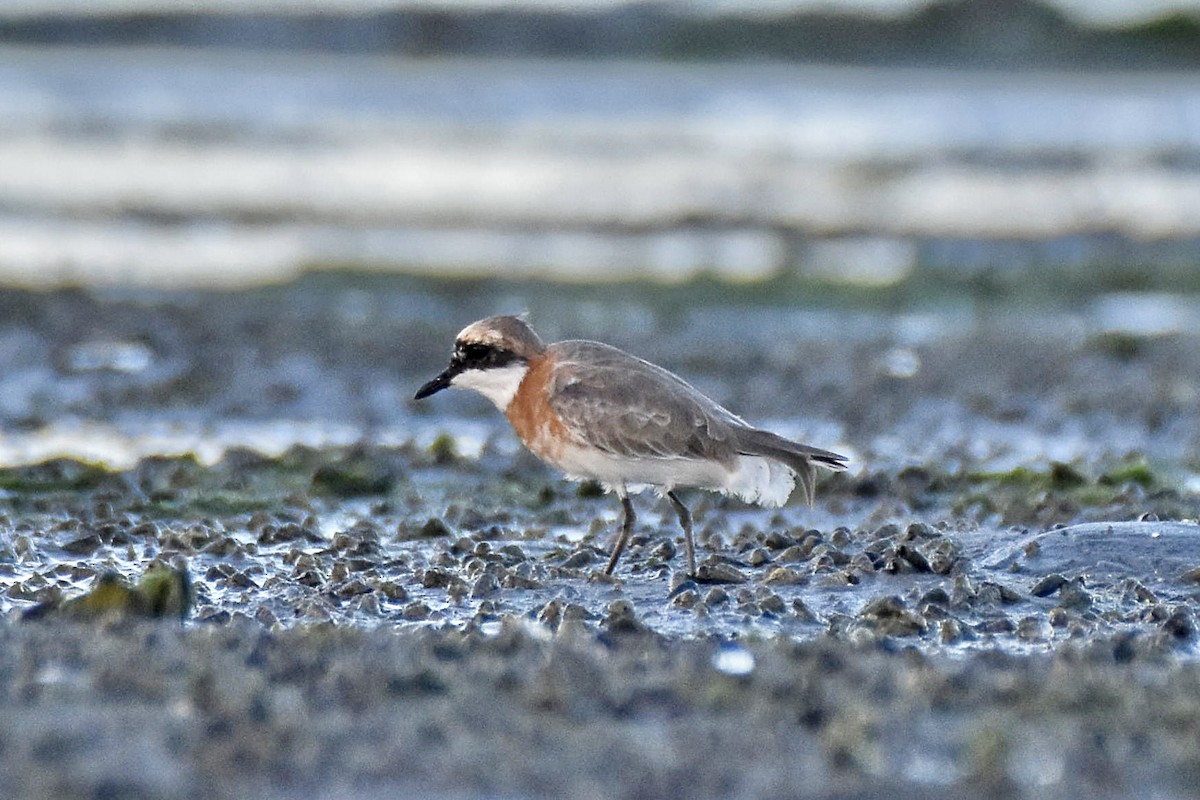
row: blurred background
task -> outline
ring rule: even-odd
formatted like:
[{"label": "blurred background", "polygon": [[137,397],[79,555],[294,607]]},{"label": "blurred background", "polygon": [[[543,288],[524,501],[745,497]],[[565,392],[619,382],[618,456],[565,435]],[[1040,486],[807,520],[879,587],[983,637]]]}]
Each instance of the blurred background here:
[{"label": "blurred background", "polygon": [[755,280],[791,271],[837,282],[889,285],[925,268],[953,273],[1077,268],[1190,271],[1200,250],[1200,6],[1195,0],[699,0],[695,2],[440,2],[436,0],[160,0],[6,0],[0,4],[0,280],[17,284],[243,285],[288,279],[306,270],[349,267],[430,274],[529,276],[591,281],[646,276],[679,281],[703,272]]},{"label": "blurred background", "polygon": [[214,459],[230,441],[276,451],[291,443],[427,440],[448,427],[488,439],[502,422],[484,402],[449,392],[432,407],[408,403],[412,390],[442,365],[454,332],[484,314],[530,310],[544,338],[598,337],[670,366],[748,417],[871,463],[1018,464],[1149,451],[1187,462],[1200,449],[1200,355],[1200,0],[782,0],[443,2],[439,0],[3,0],[0,4],[0,287],[0,461],[22,461],[64,451],[128,462],[142,453],[191,449]]}]

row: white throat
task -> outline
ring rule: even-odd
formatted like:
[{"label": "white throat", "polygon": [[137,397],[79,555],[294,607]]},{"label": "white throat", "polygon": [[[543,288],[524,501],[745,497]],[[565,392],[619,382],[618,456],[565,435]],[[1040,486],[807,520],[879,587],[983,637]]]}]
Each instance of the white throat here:
[{"label": "white throat", "polygon": [[456,375],[451,381],[451,385],[474,390],[491,400],[500,411],[505,411],[516,393],[520,384],[528,370],[526,363],[516,362],[505,366],[486,369],[470,369]]}]

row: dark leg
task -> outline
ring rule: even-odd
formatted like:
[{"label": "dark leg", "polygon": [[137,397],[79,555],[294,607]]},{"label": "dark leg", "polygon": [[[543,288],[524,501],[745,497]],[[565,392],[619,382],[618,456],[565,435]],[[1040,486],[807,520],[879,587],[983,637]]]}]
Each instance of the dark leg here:
[{"label": "dark leg", "polygon": [[603,574],[611,575],[627,543],[636,520],[636,516],[632,504],[627,495],[622,495],[621,499],[624,515],[621,529]]},{"label": "dark leg", "polygon": [[672,490],[666,494],[677,514],[685,536],[685,550],[688,566],[688,575],[694,578],[696,574],[695,551],[694,546],[691,515],[688,509],[678,498]]}]

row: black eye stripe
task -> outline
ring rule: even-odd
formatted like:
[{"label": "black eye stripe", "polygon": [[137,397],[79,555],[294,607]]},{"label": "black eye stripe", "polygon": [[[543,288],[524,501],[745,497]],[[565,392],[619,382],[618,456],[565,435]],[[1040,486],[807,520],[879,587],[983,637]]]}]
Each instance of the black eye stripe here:
[{"label": "black eye stripe", "polygon": [[482,343],[461,343],[456,345],[452,360],[462,368],[487,368],[503,366],[518,359],[514,353],[505,349]]}]

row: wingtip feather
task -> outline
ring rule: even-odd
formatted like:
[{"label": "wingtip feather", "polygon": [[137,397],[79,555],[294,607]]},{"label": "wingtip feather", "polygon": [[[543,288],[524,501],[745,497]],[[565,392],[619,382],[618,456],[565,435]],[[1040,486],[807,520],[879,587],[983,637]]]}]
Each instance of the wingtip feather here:
[{"label": "wingtip feather", "polygon": [[812,462],[804,462],[800,469],[796,470],[797,478],[807,504],[810,508],[814,506],[815,500],[816,469]]}]

